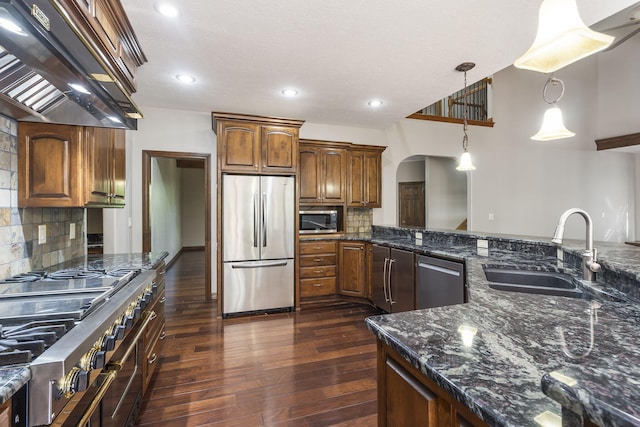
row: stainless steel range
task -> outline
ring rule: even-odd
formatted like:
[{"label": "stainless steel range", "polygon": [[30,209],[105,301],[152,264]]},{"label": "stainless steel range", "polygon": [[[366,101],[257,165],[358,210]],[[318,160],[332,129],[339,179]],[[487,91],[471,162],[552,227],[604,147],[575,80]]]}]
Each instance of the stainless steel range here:
[{"label": "stainless steel range", "polygon": [[[154,312],[145,309],[159,292],[155,271],[124,270],[116,271],[76,270],[65,270],[52,273],[33,272],[0,283],[0,364],[30,363],[32,378],[28,385],[29,426],[50,425],[85,425],[101,417],[99,425],[126,425],[139,402],[142,386],[141,370],[138,366],[138,343],[148,325],[156,316]],[[120,383],[121,387],[114,392],[114,386]]]}]

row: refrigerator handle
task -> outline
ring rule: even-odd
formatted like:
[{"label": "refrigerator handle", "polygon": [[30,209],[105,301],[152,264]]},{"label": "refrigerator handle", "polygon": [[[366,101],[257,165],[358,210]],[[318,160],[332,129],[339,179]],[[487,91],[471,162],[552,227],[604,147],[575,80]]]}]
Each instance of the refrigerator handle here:
[{"label": "refrigerator handle", "polygon": [[267,195],[264,191],[262,194],[262,239],[263,241],[262,246],[265,247],[267,246],[267,230],[268,218],[267,213],[268,211],[266,207],[267,201]]},{"label": "refrigerator handle", "polygon": [[395,261],[395,259],[391,258],[389,260],[389,265],[387,275],[388,273],[388,284],[389,300],[391,305],[395,304],[395,301],[393,300],[392,293],[392,274],[393,264]]},{"label": "refrigerator handle", "polygon": [[253,199],[253,247],[258,247],[258,232],[259,228],[258,221],[258,208],[259,210],[258,201],[258,194],[254,192]]}]

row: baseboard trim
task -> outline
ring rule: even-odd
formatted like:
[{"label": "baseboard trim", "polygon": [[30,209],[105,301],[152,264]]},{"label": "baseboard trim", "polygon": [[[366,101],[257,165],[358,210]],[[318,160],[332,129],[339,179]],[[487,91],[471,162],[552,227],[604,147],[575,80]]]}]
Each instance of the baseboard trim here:
[{"label": "baseboard trim", "polygon": [[203,251],[205,250],[205,246],[186,246],[182,248],[181,251]]},{"label": "baseboard trim", "polygon": [[180,249],[176,255],[168,262],[165,269],[168,270],[169,270],[174,263],[175,263],[182,253],[184,249]]}]

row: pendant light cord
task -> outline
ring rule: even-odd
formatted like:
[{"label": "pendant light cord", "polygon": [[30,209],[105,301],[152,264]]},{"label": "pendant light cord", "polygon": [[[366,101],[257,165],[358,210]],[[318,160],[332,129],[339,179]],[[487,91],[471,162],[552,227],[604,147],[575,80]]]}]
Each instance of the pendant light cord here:
[{"label": "pendant light cord", "polygon": [[463,151],[467,153],[468,143],[468,138],[467,131],[468,127],[467,116],[467,100],[466,102],[467,95],[466,91],[467,85],[467,72],[465,69],[464,73],[463,104],[463,133],[464,133],[462,145],[463,145]]}]

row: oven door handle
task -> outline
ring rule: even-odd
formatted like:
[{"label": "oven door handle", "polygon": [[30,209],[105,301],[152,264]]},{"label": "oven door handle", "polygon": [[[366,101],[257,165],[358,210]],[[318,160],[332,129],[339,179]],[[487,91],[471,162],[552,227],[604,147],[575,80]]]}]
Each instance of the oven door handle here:
[{"label": "oven door handle", "polygon": [[98,391],[89,404],[78,424],[82,426],[86,425],[106,394],[112,384],[115,380],[119,372],[122,368],[131,354],[135,349],[137,343],[149,325],[157,316],[154,311],[146,311],[143,315],[144,319],[142,325],[137,332],[131,344],[119,361],[108,363],[105,368],[106,372],[99,374],[105,377],[103,382],[100,386]]}]

